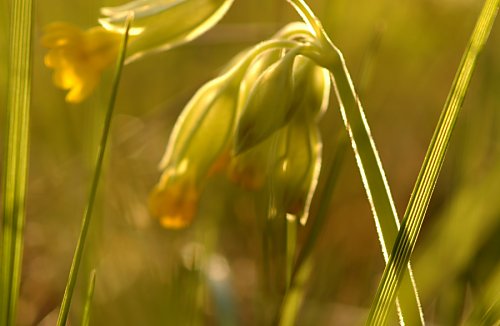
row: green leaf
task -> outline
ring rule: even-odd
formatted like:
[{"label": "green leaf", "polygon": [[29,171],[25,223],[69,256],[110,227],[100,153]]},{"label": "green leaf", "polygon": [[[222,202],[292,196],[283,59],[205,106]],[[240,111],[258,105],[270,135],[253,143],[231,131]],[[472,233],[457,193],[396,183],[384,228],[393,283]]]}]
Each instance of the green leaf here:
[{"label": "green leaf", "polygon": [[11,1],[10,26],[9,62],[5,138],[5,155],[4,160],[2,196],[3,204],[3,215],[2,238],[0,264],[0,325],[15,325],[16,309],[21,278],[21,267],[23,251],[23,232],[25,220],[25,212],[29,148],[29,112],[31,101],[32,40],[33,18],[33,2],[29,0]]}]

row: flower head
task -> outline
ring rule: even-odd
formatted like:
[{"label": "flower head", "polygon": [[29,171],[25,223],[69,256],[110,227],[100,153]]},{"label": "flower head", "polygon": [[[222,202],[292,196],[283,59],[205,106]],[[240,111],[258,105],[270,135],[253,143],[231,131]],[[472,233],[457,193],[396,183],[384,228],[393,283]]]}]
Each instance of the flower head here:
[{"label": "flower head", "polygon": [[118,54],[121,39],[120,34],[114,32],[108,31],[101,27],[94,27],[84,31],[73,25],[66,23],[59,22],[50,24],[46,27],[41,41],[43,46],[49,49],[48,53],[45,56],[44,61],[46,66],[54,69],[53,78],[54,84],[58,87],[69,91],[66,97],[66,101],[72,103],[76,103],[80,102],[90,94],[99,82],[102,71],[107,67],[114,62]]},{"label": "flower head", "polygon": [[236,57],[222,75],[205,84],[188,103],[176,123],[160,166],[164,171],[161,179],[151,195],[150,207],[152,215],[158,217],[165,227],[182,227],[188,225],[196,211],[195,206],[206,180],[214,174],[223,170],[231,181],[246,190],[263,194],[269,193],[269,217],[285,215],[296,217],[305,223],[319,174],[321,162],[321,142],[318,131],[317,122],[328,103],[330,86],[329,75],[315,65],[311,60],[297,57],[309,42],[310,32],[301,24],[291,24],[284,28],[272,39],[245,51]]}]

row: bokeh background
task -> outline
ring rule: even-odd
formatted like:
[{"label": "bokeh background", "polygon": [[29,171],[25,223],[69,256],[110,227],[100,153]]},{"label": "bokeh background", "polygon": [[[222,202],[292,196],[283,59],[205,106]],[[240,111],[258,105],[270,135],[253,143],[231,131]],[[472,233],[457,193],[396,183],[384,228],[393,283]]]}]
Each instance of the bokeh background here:
[{"label": "bokeh background", "polygon": [[[90,270],[96,268],[97,277],[91,325],[178,325],[197,324],[220,325],[256,325],[270,323],[273,313],[273,298],[263,296],[261,219],[253,214],[253,196],[231,186],[223,177],[211,180],[193,225],[182,231],[165,230],[147,214],[147,196],[160,174],[157,167],[176,118],[195,90],[215,75],[239,51],[269,37],[285,24],[299,18],[284,0],[238,0],[217,26],[194,42],[165,53],[153,55],[124,68],[105,167],[71,315],[72,324],[79,325]],[[309,4],[320,18],[335,44],[342,50],[361,97],[399,213],[402,217],[445,98],[483,2],[470,0],[335,0],[310,0]],[[436,325],[454,325],[483,314],[500,296],[500,111],[500,28],[498,21],[480,58],[451,143],[448,155],[412,260],[427,320]],[[44,25],[56,21],[67,21],[87,29],[96,24],[100,7],[124,3],[117,0],[36,1],[29,189],[18,325],[54,325],[56,319],[85,205],[110,85],[109,70],[96,93],[80,105],[65,104],[64,93],[51,84],[51,71],[42,65],[45,51],[38,42]],[[329,215],[315,246],[311,277],[307,280],[305,298],[298,315],[299,325],[356,325],[364,321],[384,267],[375,227],[355,162],[349,148],[330,205]],[[329,166],[342,124],[335,100],[321,122],[325,167]],[[5,107],[8,14],[9,0],[0,0],[1,107]],[[299,249],[309,226],[299,230]],[[4,108],[0,112],[2,141],[4,136]],[[319,201],[316,195],[311,212],[312,220]],[[324,188],[321,174],[318,193]]]}]

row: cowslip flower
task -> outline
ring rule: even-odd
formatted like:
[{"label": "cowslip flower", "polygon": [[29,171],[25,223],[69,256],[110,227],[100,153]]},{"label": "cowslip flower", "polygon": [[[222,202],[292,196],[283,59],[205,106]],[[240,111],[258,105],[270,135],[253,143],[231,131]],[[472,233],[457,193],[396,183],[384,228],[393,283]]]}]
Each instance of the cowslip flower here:
[{"label": "cowslip flower", "polygon": [[134,17],[126,52],[126,64],[143,57],[146,54],[166,50],[190,41],[199,36],[215,25],[225,14],[234,0],[136,0],[117,7],[106,7],[101,9],[101,13],[104,17],[99,19],[100,26],[84,30],[71,24],[62,22],[49,24],[45,29],[42,39],[42,45],[49,49],[45,57],[45,66],[54,69],[53,79],[56,86],[69,91],[66,97],[66,101],[72,103],[80,102],[90,95],[99,82],[103,70],[110,66],[117,59],[120,42],[120,37],[124,32],[124,22],[130,14]]},{"label": "cowslip flower", "polygon": [[161,224],[168,228],[178,228],[188,226],[196,212],[200,194],[203,190],[205,182],[210,175],[225,168],[229,151],[231,138],[237,114],[238,88],[240,78],[238,70],[227,73],[205,84],[193,97],[186,106],[175,125],[164,156],[160,164],[163,174],[150,196],[150,212],[152,216],[160,220]]},{"label": "cowslip flower", "polygon": [[61,22],[47,25],[44,30],[44,35],[41,40],[42,45],[50,50],[44,57],[44,62],[47,67],[54,69],[53,77],[53,81],[56,86],[69,91],[65,98],[68,103],[76,103],[80,102],[88,96],[94,89],[99,82],[102,71],[114,62],[118,54],[121,36],[117,33],[108,31],[101,27],[94,27],[84,31],[70,24]]},{"label": "cowslip flower", "polygon": [[284,28],[272,39],[245,51],[236,57],[222,75],[202,86],[189,102],[178,119],[169,140],[166,152],[160,164],[163,173],[150,198],[150,211],[165,227],[176,228],[188,226],[197,212],[199,200],[208,179],[216,173],[224,171],[229,180],[248,191],[271,194],[269,217],[285,214],[299,219],[305,224],[318,177],[321,161],[321,143],[317,123],[328,102],[330,90],[329,77],[325,70],[315,65],[311,60],[298,56],[305,43],[309,44],[309,31],[301,24],[291,24]]}]

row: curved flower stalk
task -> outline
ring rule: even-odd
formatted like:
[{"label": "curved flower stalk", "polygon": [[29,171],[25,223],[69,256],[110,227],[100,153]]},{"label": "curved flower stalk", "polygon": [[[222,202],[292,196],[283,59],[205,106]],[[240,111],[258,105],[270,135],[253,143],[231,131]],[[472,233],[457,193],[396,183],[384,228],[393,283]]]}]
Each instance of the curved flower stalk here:
[{"label": "curved flower stalk", "polygon": [[124,32],[123,25],[128,15],[134,15],[134,20],[127,48],[126,64],[141,58],[146,54],[170,49],[190,41],[204,33],[216,24],[225,14],[234,0],[136,0],[121,6],[101,8],[101,12],[105,17],[98,19],[102,26],[93,27],[87,30],[83,30],[71,24],[62,22],[49,24],[45,29],[41,44],[49,50],[45,57],[45,66],[54,69],[53,79],[56,86],[69,91],[65,100],[70,103],[79,103],[89,96],[98,84],[103,71],[116,60],[121,36]]},{"label": "curved flower stalk", "polygon": [[[395,242],[399,227],[399,221],[384,171],[360,101],[355,89],[344,59],[342,53],[332,42],[324,30],[319,20],[303,0],[287,0],[311,28],[318,41],[319,55],[313,57],[316,63],[328,69],[331,73],[335,94],[339,102],[339,108],[354,151],[355,157],[372,211],[385,261],[390,263],[389,253]],[[419,297],[410,264],[406,261],[402,266],[406,270],[404,277],[399,279],[402,283],[396,304],[401,324],[421,325],[425,324]],[[387,303],[386,307],[393,303],[394,295]]]}]

